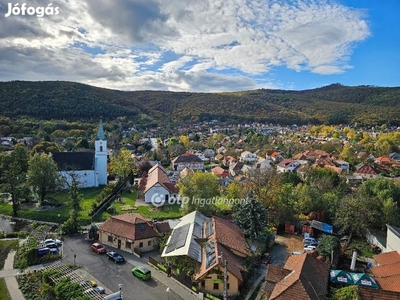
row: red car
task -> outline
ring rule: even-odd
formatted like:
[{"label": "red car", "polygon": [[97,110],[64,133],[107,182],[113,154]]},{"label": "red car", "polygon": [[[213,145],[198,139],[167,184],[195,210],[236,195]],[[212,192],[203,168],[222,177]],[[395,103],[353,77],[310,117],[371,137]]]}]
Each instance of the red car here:
[{"label": "red car", "polygon": [[95,252],[100,253],[98,254],[105,253],[106,253],[106,248],[100,243],[95,243],[91,245],[91,249]]}]

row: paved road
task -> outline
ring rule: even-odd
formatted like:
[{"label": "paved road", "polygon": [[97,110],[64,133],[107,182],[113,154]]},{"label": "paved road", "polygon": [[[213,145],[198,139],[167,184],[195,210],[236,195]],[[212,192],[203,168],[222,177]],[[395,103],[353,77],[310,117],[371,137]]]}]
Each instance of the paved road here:
[{"label": "paved road", "polygon": [[[102,284],[113,292],[117,292],[119,289],[118,285],[122,284],[122,291],[124,296],[124,300],[133,300],[137,299],[144,300],[163,299],[178,300],[183,299],[171,291],[169,295],[166,291],[167,287],[153,279],[145,282],[133,276],[131,270],[134,266],[143,265],[147,265],[147,261],[137,257],[133,254],[121,251],[119,252],[125,257],[126,262],[122,264],[117,264],[108,260],[105,254],[97,254],[90,250],[91,241],[85,239],[85,235],[76,235],[78,236],[69,237],[65,239],[63,247],[64,254],[63,263],[74,263],[74,254],[76,254],[76,264],[83,266],[85,270],[95,278]],[[107,250],[116,249],[106,246]]]}]

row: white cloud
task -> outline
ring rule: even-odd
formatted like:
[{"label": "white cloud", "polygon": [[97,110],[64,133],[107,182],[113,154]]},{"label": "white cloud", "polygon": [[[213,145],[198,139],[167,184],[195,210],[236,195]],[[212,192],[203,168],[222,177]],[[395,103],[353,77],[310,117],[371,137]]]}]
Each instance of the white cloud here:
[{"label": "white cloud", "polygon": [[[111,2],[107,0],[53,0],[53,6],[61,8],[59,15],[40,18],[32,16],[12,16],[0,19],[0,36],[0,80],[22,79],[27,80],[67,80],[84,82],[111,88],[132,89],[152,89],[206,91],[220,91],[246,89],[264,86],[273,87],[275,81],[269,80],[262,86],[258,79],[278,67],[284,67],[301,72],[310,72],[318,74],[340,74],[350,67],[349,60],[356,43],[365,40],[370,34],[365,15],[360,11],[341,5],[333,1],[303,0],[280,1],[276,0],[167,0],[121,0]],[[29,5],[44,6],[49,4],[43,0],[31,0]],[[7,7],[5,0],[0,0],[0,12],[3,16]]]}]

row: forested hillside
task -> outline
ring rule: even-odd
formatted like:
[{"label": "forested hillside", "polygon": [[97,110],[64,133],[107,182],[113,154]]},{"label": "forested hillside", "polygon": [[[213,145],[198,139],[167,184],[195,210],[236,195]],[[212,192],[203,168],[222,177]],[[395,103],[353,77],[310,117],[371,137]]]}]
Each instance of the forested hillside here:
[{"label": "forested hillside", "polygon": [[193,122],[206,120],[217,119],[221,121],[244,122],[258,121],[285,124],[318,124],[322,123],[331,124],[359,122],[365,124],[385,124],[400,125],[400,88],[377,87],[367,86],[349,87],[336,84],[316,89],[300,91],[270,90],[263,89],[250,91],[226,93],[199,93],[156,91],[136,91],[128,92],[99,88],[72,82],[36,82],[15,81],[0,83],[0,116],[7,117],[13,119],[22,116],[32,117],[36,119],[63,119],[80,120],[97,119],[101,116],[107,119],[114,119],[120,116],[135,118],[147,124],[158,124],[189,121]]}]

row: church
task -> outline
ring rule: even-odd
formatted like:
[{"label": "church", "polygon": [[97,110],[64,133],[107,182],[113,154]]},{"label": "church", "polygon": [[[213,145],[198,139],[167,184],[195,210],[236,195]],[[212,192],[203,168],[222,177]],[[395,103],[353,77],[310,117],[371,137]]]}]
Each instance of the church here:
[{"label": "church", "polygon": [[104,133],[102,120],[100,121],[95,142],[95,152],[59,152],[53,153],[53,158],[57,165],[60,176],[65,180],[65,188],[68,188],[71,184],[73,176],[79,181],[79,187],[82,188],[96,187],[107,184],[107,140]]}]

